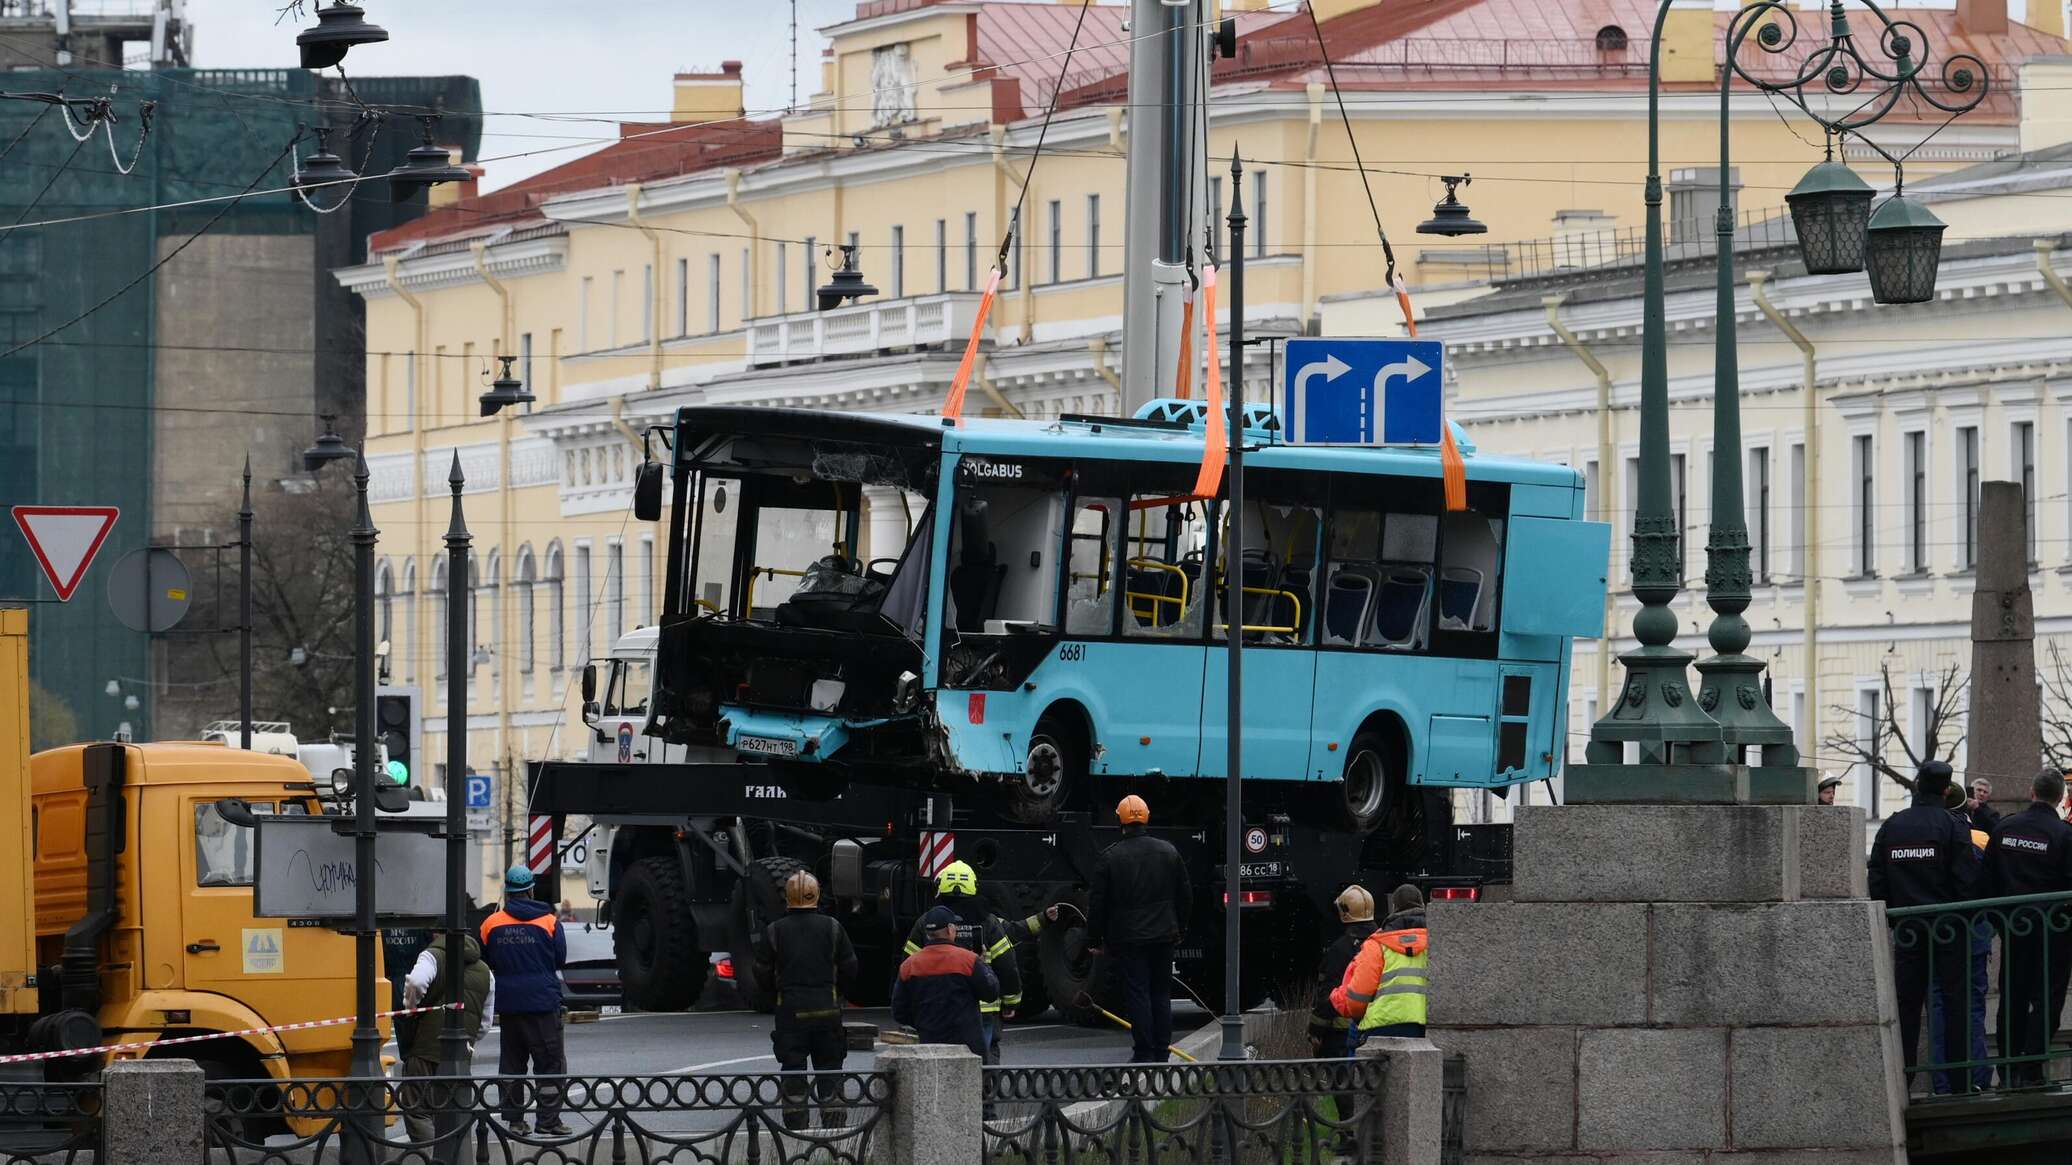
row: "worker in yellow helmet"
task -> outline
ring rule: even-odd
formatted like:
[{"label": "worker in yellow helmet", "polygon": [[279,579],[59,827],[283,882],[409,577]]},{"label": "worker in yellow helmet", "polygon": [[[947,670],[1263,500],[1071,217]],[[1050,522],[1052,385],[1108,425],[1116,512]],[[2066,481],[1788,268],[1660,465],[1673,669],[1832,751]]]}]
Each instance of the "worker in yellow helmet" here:
[{"label": "worker in yellow helmet", "polygon": [[[1022,1001],[1023,987],[1015,944],[1032,939],[1041,929],[1046,918],[1056,921],[1057,906],[1013,923],[993,913],[978,896],[978,879],[970,864],[960,860],[948,864],[938,876],[935,906],[949,909],[956,917],[954,943],[989,963],[1000,984],[999,999],[980,1002],[981,1018],[986,1034],[986,1063],[999,1063],[1002,1013],[1012,1014]],[[920,922],[916,922],[903,951],[909,957],[920,951],[926,940]]]},{"label": "worker in yellow helmet", "polygon": [[1184,863],[1171,843],[1146,833],[1151,811],[1143,798],[1134,794],[1124,797],[1115,809],[1123,837],[1101,853],[1090,881],[1086,939],[1090,950],[1106,953],[1120,975],[1126,1015],[1133,1037],[1132,1062],[1165,1063],[1172,1043],[1171,990],[1173,950],[1186,931],[1192,904],[1192,886]]}]

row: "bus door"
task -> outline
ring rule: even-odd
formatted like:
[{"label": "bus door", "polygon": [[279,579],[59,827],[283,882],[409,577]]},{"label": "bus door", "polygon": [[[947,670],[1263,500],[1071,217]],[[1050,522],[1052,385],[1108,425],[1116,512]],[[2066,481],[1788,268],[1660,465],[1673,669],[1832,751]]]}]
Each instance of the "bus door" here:
[{"label": "bus door", "polygon": [[1107,772],[1193,776],[1197,770],[1200,695],[1203,672],[1203,625],[1210,598],[1203,580],[1202,564],[1208,531],[1206,503],[1168,501],[1187,492],[1188,483],[1175,478],[1138,486],[1121,513],[1116,573],[1121,585],[1119,636],[1113,644],[1102,644],[1103,658],[1113,662],[1104,671],[1104,681],[1116,694],[1108,704],[1118,718],[1111,733]]},{"label": "bus door", "polygon": [[1321,497],[1324,483],[1317,475],[1278,474],[1259,471],[1243,515],[1245,543],[1242,563],[1233,568],[1224,550],[1230,525],[1228,506],[1220,506],[1216,545],[1209,551],[1219,566],[1203,673],[1199,773],[1203,778],[1227,775],[1228,703],[1227,587],[1242,586],[1245,718],[1244,777],[1302,780],[1308,771],[1315,670],[1315,583],[1321,546],[1321,511],[1316,505],[1284,499]]}]

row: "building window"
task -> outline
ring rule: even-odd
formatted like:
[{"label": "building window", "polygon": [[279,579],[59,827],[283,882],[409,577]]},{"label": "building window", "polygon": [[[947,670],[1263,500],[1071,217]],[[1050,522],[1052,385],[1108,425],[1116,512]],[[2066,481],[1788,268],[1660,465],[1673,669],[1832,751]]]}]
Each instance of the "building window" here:
[{"label": "building window", "polygon": [[543,580],[545,585],[549,627],[549,657],[551,670],[558,672],[566,666],[566,621],[567,609],[563,554],[560,544],[556,541],[549,544],[546,556]]},{"label": "building window", "polygon": [[527,694],[531,689],[531,676],[536,660],[536,639],[534,594],[537,570],[533,551],[529,543],[521,546],[516,561],[513,577],[513,601],[518,634],[516,667]]},{"label": "building window", "polygon": [[604,616],[608,650],[624,632],[625,594],[624,548],[621,542],[613,540],[608,543],[606,568],[607,572],[606,597]]},{"label": "building window", "polygon": [[1922,573],[1928,569],[1927,550],[1927,461],[1925,432],[1913,431],[1905,434],[1905,480],[1906,484],[1905,515],[1907,546],[1906,567],[1909,573]]},{"label": "building window", "polygon": [[1866,687],[1857,692],[1857,718],[1856,733],[1859,750],[1866,760],[1858,764],[1859,802],[1872,820],[1881,819],[1880,788],[1881,779],[1875,764],[1882,756],[1882,745],[1885,734],[1882,719],[1880,690]]},{"label": "building window", "polygon": [[1252,246],[1252,254],[1256,257],[1264,256],[1267,252],[1268,237],[1266,228],[1269,216],[1268,191],[1268,176],[1264,168],[1253,172],[1253,203],[1249,220],[1250,239]]},{"label": "building window", "polygon": [[676,301],[678,320],[677,333],[679,337],[688,336],[690,315],[689,294],[689,262],[687,258],[681,258],[676,261]]},{"label": "building window", "polygon": [[655,310],[655,273],[652,263],[643,267],[640,334],[642,344],[652,343],[654,336]]},{"label": "building window", "polygon": [[1211,262],[1219,249],[1216,245],[1217,241],[1222,239],[1227,225],[1224,220],[1223,179],[1219,177],[1211,177],[1208,181],[1208,236],[1210,240]]},{"label": "building window", "polygon": [[580,283],[578,330],[579,350],[586,352],[591,351],[590,313],[594,281],[593,277],[584,276]]},{"label": "building window", "polygon": [[720,329],[721,257],[716,253],[708,254],[708,305],[706,327],[707,333],[717,333]]},{"label": "building window", "polygon": [[738,321],[743,325],[755,315],[756,309],[751,281],[752,275],[752,251],[744,246],[739,255]]},{"label": "building window", "polygon": [[1765,446],[1752,447],[1749,452],[1749,486],[1747,496],[1754,509],[1748,520],[1751,542],[1753,577],[1756,582],[1767,585],[1770,581],[1771,513],[1771,477],[1769,449]]},{"label": "building window", "polygon": [[579,664],[586,663],[592,658],[591,632],[594,615],[591,566],[592,562],[591,546],[586,543],[577,543],[574,549],[574,571],[575,655]]},{"label": "building window", "polygon": [[[533,346],[533,335],[528,332],[520,335],[519,366],[521,378],[528,391],[537,394],[539,390],[534,377]],[[532,413],[534,405],[531,400],[524,405],[525,412]]]},{"label": "building window", "polygon": [[405,414],[402,429],[408,431],[415,428],[417,412],[418,353],[414,351],[405,354]]},{"label": "building window", "polygon": [[936,281],[936,293],[947,292],[948,265],[947,252],[947,219],[936,219],[935,224]]},{"label": "building window", "polygon": [[1062,201],[1053,200],[1048,203],[1049,215],[1049,242],[1048,281],[1054,284],[1061,281],[1062,227]]},{"label": "building window", "polygon": [[775,304],[777,313],[781,315],[789,311],[788,292],[788,248],[786,243],[778,241],[775,245]]},{"label": "building window", "polygon": [[611,274],[609,290],[607,335],[609,346],[614,349],[620,346],[620,328],[622,305],[622,288],[625,272],[621,270],[614,270]]},{"label": "building window", "polygon": [[417,629],[416,620],[416,570],[414,560],[405,558],[400,589],[402,645],[401,655],[402,667],[401,672],[403,683],[414,683],[417,677],[416,664]]},{"label": "building window", "polygon": [[1980,473],[1978,430],[1974,425],[1957,428],[1957,460],[1960,521],[1958,570],[1971,570],[1976,566]]},{"label": "building window", "polygon": [[856,254],[859,265],[863,264],[863,257],[861,252],[860,233],[852,230],[847,237],[847,247]]},{"label": "building window", "polygon": [[445,680],[448,672],[447,663],[450,622],[449,615],[449,582],[447,560],[443,554],[435,559],[427,592],[431,598],[430,611],[434,624],[430,638],[435,650],[432,673],[435,680]]},{"label": "building window", "polygon": [[1852,467],[1855,486],[1852,509],[1856,548],[1855,574],[1860,577],[1870,577],[1876,574],[1875,537],[1875,510],[1876,504],[1875,481],[1874,438],[1869,434],[1858,434],[1852,440]]},{"label": "building window", "polygon": [[803,293],[801,310],[808,311],[813,310],[815,303],[815,283],[818,271],[818,251],[817,236],[808,236],[804,241]]},{"label": "building window", "polygon": [[1803,443],[1792,443],[1788,452],[1788,502],[1794,525],[1794,537],[1790,547],[1789,570],[1793,581],[1805,582],[1807,532],[1806,515],[1807,488],[1805,447]]},{"label": "building window", "polygon": [[2033,568],[2039,561],[2037,551],[2037,517],[2035,484],[2035,427],[2032,421],[2019,421],[2012,425],[2010,439],[2010,459],[2018,475],[2017,479],[2022,488],[2025,522],[2026,563]]},{"label": "building window", "polygon": [[1088,252],[1087,269],[1089,278],[1095,278],[1101,274],[1100,261],[1100,195],[1090,193],[1087,197],[1087,240]]},{"label": "building window", "polygon": [[655,542],[651,535],[644,535],[641,540],[640,552],[640,626],[653,626],[655,621],[654,606],[654,564]]},{"label": "building window", "polygon": [[904,281],[904,227],[895,225],[891,229],[892,298],[896,299],[903,298],[905,294]]},{"label": "building window", "polygon": [[967,212],[965,216],[965,282],[967,291],[974,291],[978,289],[978,233],[976,212]]},{"label": "building window", "polygon": [[1584,498],[1586,519],[1592,521],[1603,521],[1602,475],[1599,462],[1593,459],[1585,462],[1584,473]]}]

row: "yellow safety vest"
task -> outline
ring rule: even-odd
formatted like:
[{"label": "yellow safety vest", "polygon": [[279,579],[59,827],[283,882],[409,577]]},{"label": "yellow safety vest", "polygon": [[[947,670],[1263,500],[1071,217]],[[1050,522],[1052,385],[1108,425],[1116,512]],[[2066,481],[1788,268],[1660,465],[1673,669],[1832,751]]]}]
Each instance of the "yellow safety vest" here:
[{"label": "yellow safety vest", "polygon": [[1374,996],[1359,1021],[1359,1028],[1364,1031],[1391,1025],[1408,1023],[1423,1024],[1427,1023],[1427,1005],[1429,948],[1425,929],[1378,933],[1369,940],[1382,947],[1383,958],[1382,971]]}]

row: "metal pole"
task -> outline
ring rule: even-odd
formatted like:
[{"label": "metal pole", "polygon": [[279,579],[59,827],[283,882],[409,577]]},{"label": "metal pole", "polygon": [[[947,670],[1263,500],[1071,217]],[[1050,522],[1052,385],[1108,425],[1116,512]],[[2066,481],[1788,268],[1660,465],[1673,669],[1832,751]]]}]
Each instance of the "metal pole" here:
[{"label": "metal pole", "polygon": [[[1761,21],[1746,19],[1746,11],[1731,24],[1720,81],[1719,206],[1716,213],[1716,348],[1714,386],[1715,453],[1712,469],[1712,511],[1707,547],[1707,602],[1715,613],[1707,636],[1715,654],[1696,665],[1700,679],[1699,706],[1721,724],[1726,761],[1741,764],[1750,746],[1760,748],[1762,766],[1790,768],[1799,763],[1791,729],[1776,716],[1764,694],[1762,661],[1744,654],[1752,638],[1744,613],[1751,600],[1752,581],[1741,463],[1743,451],[1738,380],[1734,239],[1735,221],[1730,173],[1730,91],[1736,53],[1750,30]],[[1800,776],[1805,801],[1813,800],[1813,775],[1809,769]]]},{"label": "metal pole", "polygon": [[[472,594],[466,587],[449,587],[446,803],[446,901],[444,977],[447,988],[440,1041],[439,1075],[457,1078],[470,1076],[472,1067],[464,1010],[464,938],[463,887],[466,843],[465,800],[467,758],[465,658],[468,650],[466,627]],[[456,450],[449,475],[451,494],[451,521],[445,537],[451,579],[469,578],[471,536],[466,526],[461,497],[465,481]],[[444,1105],[434,1125],[440,1140],[439,1160],[451,1162],[460,1160],[464,1117],[459,1105]]]},{"label": "metal pole", "polygon": [[1671,646],[1679,627],[1670,605],[1682,586],[1679,519],[1671,499],[1662,208],[1663,190],[1659,159],[1659,85],[1662,30],[1675,0],[1660,0],[1651,43],[1648,101],[1648,171],[1645,182],[1646,228],[1641,379],[1639,496],[1632,532],[1632,584],[1642,606],[1632,623],[1638,646],[1620,658],[1628,673],[1623,691],[1605,701],[1605,715],[1592,727],[1586,765],[1568,778],[1569,801],[1591,801],[1599,792],[1628,793],[1627,781],[1616,773],[1590,770],[1623,765],[1625,743],[1638,743],[1641,764],[1653,766],[1711,758],[1692,749],[1711,749],[1722,738],[1718,725],[1690,698],[1687,671],[1691,656]]},{"label": "metal pole", "polygon": [[1242,648],[1244,595],[1243,474],[1244,420],[1243,362],[1244,348],[1244,237],[1247,218],[1243,211],[1241,188],[1242,166],[1234,150],[1231,164],[1232,194],[1228,217],[1230,293],[1228,430],[1230,434],[1228,466],[1229,502],[1224,552],[1227,632],[1227,736],[1225,820],[1224,1001],[1220,1060],[1241,1060],[1245,1058],[1240,992],[1242,777]]},{"label": "metal pole", "polygon": [[[351,1037],[352,1050],[350,1075],[357,1080],[375,1080],[381,1076],[380,1050],[382,1041],[376,1016],[376,882],[375,730],[374,711],[376,695],[373,580],[375,547],[379,532],[373,523],[368,497],[370,474],[363,455],[355,455],[354,483],[358,519],[350,534],[355,556],[355,637],[356,641],[354,786],[356,1023]],[[356,1153],[367,1160],[373,1159],[372,1140],[378,1139],[378,1118],[368,1110],[376,1096],[362,1088],[355,1091]]]},{"label": "metal pole", "polygon": [[239,631],[240,635],[240,748],[248,751],[252,748],[253,716],[252,532],[254,515],[252,507],[250,458],[247,452],[243,472],[243,494],[241,508],[238,515],[240,559]]}]

